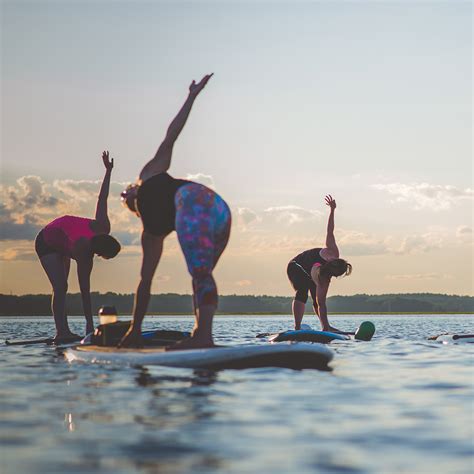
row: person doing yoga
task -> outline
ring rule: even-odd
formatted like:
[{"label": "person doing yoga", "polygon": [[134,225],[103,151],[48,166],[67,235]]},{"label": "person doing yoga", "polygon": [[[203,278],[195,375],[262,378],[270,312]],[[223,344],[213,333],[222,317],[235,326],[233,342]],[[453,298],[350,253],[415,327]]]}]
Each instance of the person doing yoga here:
[{"label": "person doing yoga", "polygon": [[307,250],[294,257],[287,265],[287,275],[296,293],[293,302],[292,307],[295,324],[295,330],[300,330],[309,290],[312,297],[314,310],[319,319],[323,331],[342,332],[330,325],[327,316],[326,297],[332,277],[337,277],[343,275],[350,275],[353,267],[346,260],[339,258],[339,252],[334,235],[334,214],[336,207],[336,201],[329,194],[325,198],[326,204],[330,207],[330,211],[327,228],[326,247]]},{"label": "person doing yoga", "polygon": [[107,259],[115,257],[121,249],[120,243],[116,239],[109,235],[111,228],[107,208],[107,202],[113,165],[113,159],[109,160],[109,152],[104,150],[102,158],[106,170],[99,194],[94,219],[66,215],[58,218],[49,223],[40,231],[35,240],[35,250],[52,286],[52,308],[56,329],[55,341],[80,338],[77,334],[71,332],[68,325],[65,305],[68,286],[68,280],[71,258],[77,262],[77,272],[86,323],[86,335],[94,330],[91,305],[90,286],[90,277],[93,266],[93,258],[95,254]]},{"label": "person doing yoga", "polygon": [[185,124],[195,99],[213,75],[206,75],[197,85],[194,80],[189,87],[189,94],[184,104],[170,125],[164,138],[153,159],[146,164],[139,175],[138,184],[130,185],[122,194],[122,201],[129,209],[140,217],[143,225],[141,240],[143,253],[140,280],[136,293],[132,325],[118,346],[123,347],[142,346],[141,327],[149,303],[152,280],[162,254],[164,238],[175,230],[192,280],[195,322],[191,337],[176,344],[168,349],[187,349],[209,347],[213,347],[212,323],[218,300],[217,290],[212,272],[227,244],[230,235],[231,223],[231,214],[228,205],[217,193],[203,185],[190,181],[174,178],[167,173],[170,166],[174,144]]}]

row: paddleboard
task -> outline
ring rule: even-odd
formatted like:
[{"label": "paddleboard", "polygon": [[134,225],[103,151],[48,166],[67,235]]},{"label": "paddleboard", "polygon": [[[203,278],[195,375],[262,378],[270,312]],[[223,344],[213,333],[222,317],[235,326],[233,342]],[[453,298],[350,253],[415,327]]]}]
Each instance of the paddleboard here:
[{"label": "paddleboard", "polygon": [[175,351],[167,351],[162,347],[155,348],[127,349],[111,347],[79,345],[68,349],[65,353],[66,359],[70,362],[103,363],[133,365],[155,365],[196,369],[209,369],[213,370],[230,369],[241,369],[261,367],[281,367],[295,369],[313,368],[318,369],[326,369],[333,356],[333,351],[321,344],[288,343],[276,345],[246,345]]},{"label": "paddleboard", "polygon": [[362,323],[354,334],[344,334],[325,331],[319,331],[310,329],[292,330],[282,332],[275,334],[269,336],[268,340],[271,342],[294,341],[314,342],[321,343],[328,343],[335,340],[347,341],[353,339],[367,341],[371,340],[375,331],[375,327],[372,322],[367,321]]},{"label": "paddleboard", "polygon": [[76,343],[82,339],[82,336],[78,336],[78,337],[56,340],[50,337],[46,338],[42,338],[10,340],[5,340],[5,345],[30,345],[35,344],[58,345],[65,345],[72,344]]},{"label": "paddleboard", "polygon": [[443,334],[436,336],[430,337],[429,340],[432,340],[446,344],[453,343],[474,343],[474,334],[466,334],[462,335],[460,334]]}]

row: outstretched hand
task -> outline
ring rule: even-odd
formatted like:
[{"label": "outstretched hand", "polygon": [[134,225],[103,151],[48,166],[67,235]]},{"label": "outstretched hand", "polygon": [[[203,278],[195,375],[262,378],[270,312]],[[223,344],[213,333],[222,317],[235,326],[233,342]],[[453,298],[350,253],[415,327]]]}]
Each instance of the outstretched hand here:
[{"label": "outstretched hand", "polygon": [[200,82],[196,84],[195,80],[194,79],[189,87],[189,91],[191,95],[197,96],[206,85],[209,80],[213,75],[213,73],[206,75],[202,78]]},{"label": "outstretched hand", "polygon": [[332,197],[331,195],[326,195],[325,198],[326,205],[328,205],[331,209],[332,210],[336,209],[336,202]]},{"label": "outstretched hand", "polygon": [[104,151],[102,155],[102,159],[105,167],[107,171],[112,171],[114,164],[114,159],[109,159],[109,153],[108,151]]}]

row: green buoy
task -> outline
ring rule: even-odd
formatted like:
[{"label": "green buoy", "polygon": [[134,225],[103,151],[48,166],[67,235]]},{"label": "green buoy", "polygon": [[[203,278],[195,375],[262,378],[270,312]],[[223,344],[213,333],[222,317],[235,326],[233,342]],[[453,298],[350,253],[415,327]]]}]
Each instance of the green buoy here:
[{"label": "green buoy", "polygon": [[372,322],[368,321],[366,321],[361,323],[354,336],[356,340],[369,341],[371,340],[375,332],[375,326]]}]

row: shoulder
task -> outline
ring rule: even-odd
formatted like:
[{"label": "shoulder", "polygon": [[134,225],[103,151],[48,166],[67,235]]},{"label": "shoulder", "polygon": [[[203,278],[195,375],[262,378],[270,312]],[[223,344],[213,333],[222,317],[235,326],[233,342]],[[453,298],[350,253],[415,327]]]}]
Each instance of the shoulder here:
[{"label": "shoulder", "polygon": [[105,223],[99,221],[95,219],[91,219],[89,223],[89,227],[96,235],[101,234],[109,234],[110,232],[110,224]]},{"label": "shoulder", "polygon": [[327,248],[321,248],[318,253],[324,260],[329,261],[339,258],[339,254],[335,250]]}]

